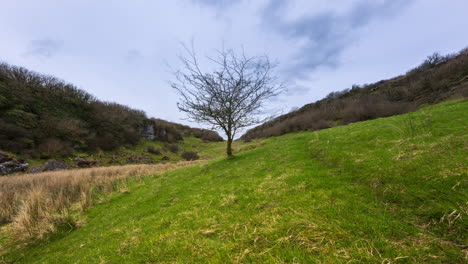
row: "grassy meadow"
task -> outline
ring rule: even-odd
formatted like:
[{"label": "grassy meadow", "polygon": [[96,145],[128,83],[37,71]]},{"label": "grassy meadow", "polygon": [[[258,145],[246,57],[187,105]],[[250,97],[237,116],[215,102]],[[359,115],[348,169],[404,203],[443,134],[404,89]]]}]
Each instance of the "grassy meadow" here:
[{"label": "grassy meadow", "polygon": [[[222,143],[212,143],[200,155],[211,160],[171,170],[147,171],[133,175],[150,175],[145,177],[126,177],[124,191],[110,191],[104,196],[91,197],[93,206],[84,207],[79,216],[79,224],[58,226],[52,233],[25,244],[23,240],[15,239],[15,221],[3,224],[0,239],[0,262],[9,263],[464,263],[468,260],[467,239],[468,230],[467,149],[468,101],[458,101],[425,107],[414,113],[352,124],[313,132],[299,132],[234,146],[239,151],[232,160],[221,157],[224,150]],[[78,211],[69,202],[72,214]],[[22,211],[25,205],[19,204],[17,211]],[[93,177],[103,177],[98,170]]]}]

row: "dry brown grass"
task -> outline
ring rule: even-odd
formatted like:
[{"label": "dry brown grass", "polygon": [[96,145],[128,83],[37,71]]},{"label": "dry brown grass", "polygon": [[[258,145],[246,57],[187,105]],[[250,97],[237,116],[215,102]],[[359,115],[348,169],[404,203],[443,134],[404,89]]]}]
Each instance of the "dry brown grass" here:
[{"label": "dry brown grass", "polygon": [[0,224],[6,224],[3,228],[9,235],[12,241],[28,241],[32,239],[39,239],[48,234],[54,233],[60,227],[72,228],[81,225],[76,213],[93,206],[93,196],[118,190],[125,192],[129,192],[126,186],[126,179],[145,176],[197,163],[201,161],[188,161],[171,164],[143,165],[135,165],[104,167],[81,169],[47,172],[35,174],[21,174],[4,177],[0,177]]}]

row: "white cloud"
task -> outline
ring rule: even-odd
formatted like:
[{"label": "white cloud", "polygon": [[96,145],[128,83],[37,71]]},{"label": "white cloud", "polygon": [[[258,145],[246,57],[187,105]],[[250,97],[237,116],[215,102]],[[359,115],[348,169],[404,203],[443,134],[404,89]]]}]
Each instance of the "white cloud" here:
[{"label": "white cloud", "polygon": [[104,1],[19,0],[2,3],[0,14],[2,20],[0,48],[0,59],[12,64],[23,66],[44,73],[53,75],[73,83],[104,100],[114,101],[146,111],[149,115],[187,124],[176,108],[177,95],[171,90],[166,82],[170,78],[165,63],[177,66],[177,55],[180,51],[179,43],[194,40],[199,55],[208,55],[223,44],[227,47],[239,48],[243,46],[247,53],[253,55],[266,53],[279,61],[283,77],[294,91],[285,95],[267,107],[278,106],[286,110],[314,101],[334,90],[341,90],[355,83],[370,82],[392,77],[416,65],[427,55],[434,51],[453,52],[468,45],[468,35],[462,33],[468,25],[465,15],[468,3],[462,0],[445,1],[435,0],[402,1],[366,0],[282,1],[278,0],[240,1],[191,0],[163,1],[126,0]]}]

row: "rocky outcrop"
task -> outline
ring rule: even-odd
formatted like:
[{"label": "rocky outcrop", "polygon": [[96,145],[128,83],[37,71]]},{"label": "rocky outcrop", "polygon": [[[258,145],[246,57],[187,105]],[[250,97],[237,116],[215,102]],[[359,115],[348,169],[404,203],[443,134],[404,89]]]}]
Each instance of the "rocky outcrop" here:
[{"label": "rocky outcrop", "polygon": [[14,157],[5,153],[1,152],[0,153],[0,175],[5,175],[10,174],[16,172],[26,171],[29,165],[27,162],[21,159],[17,159]]},{"label": "rocky outcrop", "polygon": [[39,173],[44,171],[44,168],[42,167],[33,167],[35,168],[31,168],[28,172],[29,173]]},{"label": "rocky outcrop", "polygon": [[156,138],[155,133],[154,125],[151,123],[145,123],[142,128],[141,126],[140,132],[141,136],[146,139],[149,140],[153,141]]},{"label": "rocky outcrop", "polygon": [[[183,140],[182,134],[178,130],[176,126],[179,124],[177,124],[158,119],[149,119],[140,129],[140,135],[145,139],[153,141],[172,142]],[[178,125],[181,126],[183,125]]]},{"label": "rocky outcrop", "polygon": [[63,161],[59,160],[49,159],[44,165],[44,171],[48,171],[63,170],[68,169],[68,168],[67,164]]}]

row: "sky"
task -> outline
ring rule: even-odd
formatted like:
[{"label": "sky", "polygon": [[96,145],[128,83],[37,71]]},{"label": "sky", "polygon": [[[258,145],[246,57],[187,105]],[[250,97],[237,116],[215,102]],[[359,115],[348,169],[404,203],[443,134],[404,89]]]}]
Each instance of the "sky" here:
[{"label": "sky", "polygon": [[444,54],[457,52],[468,46],[467,20],[468,0],[230,0],[135,0],[131,1],[123,0],[0,0],[0,61],[57,77],[71,83],[104,101],[112,101],[145,111],[147,115],[197,127],[208,127],[185,120],[185,115],[177,109],[178,96],[168,83],[174,78],[170,70],[180,68],[177,56],[182,53],[181,43],[193,43],[204,69],[211,69],[208,61],[202,59],[221,48],[243,49],[248,56],[267,55],[279,64],[274,73],[286,85],[287,91],[265,105],[265,112],[287,112],[322,98],[332,91],[339,91],[357,84],[361,85],[395,77],[417,66],[429,55],[435,52]]}]

